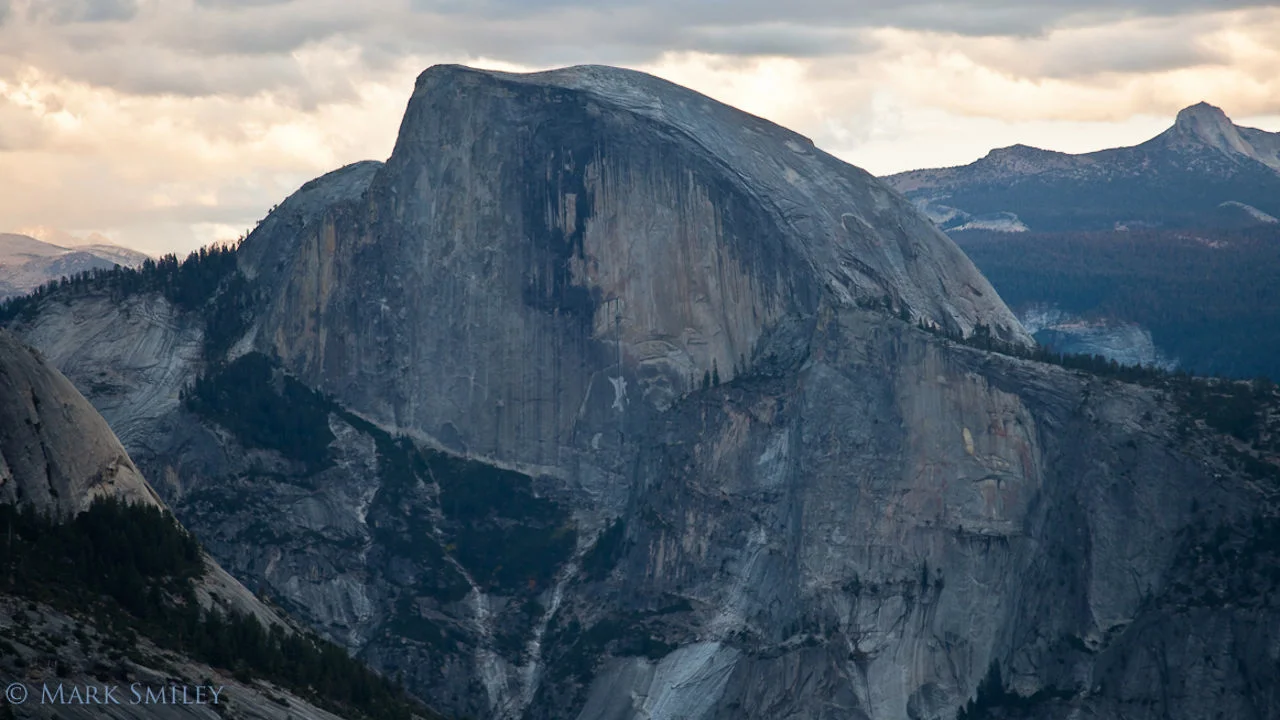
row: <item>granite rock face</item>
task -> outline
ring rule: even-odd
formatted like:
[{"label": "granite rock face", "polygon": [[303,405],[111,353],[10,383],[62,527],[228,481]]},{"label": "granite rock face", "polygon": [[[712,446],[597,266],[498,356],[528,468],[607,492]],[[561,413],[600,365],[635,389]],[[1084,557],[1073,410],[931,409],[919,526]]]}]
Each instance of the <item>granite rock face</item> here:
[{"label": "granite rock face", "polygon": [[0,502],[31,507],[41,513],[66,519],[86,509],[96,497],[116,497],[131,502],[159,504],[159,499],[149,487],[106,422],[62,374],[8,332],[0,330]]},{"label": "granite rock face", "polygon": [[[33,508],[37,513],[65,521],[88,509],[96,499],[106,497],[168,509],[152,486],[148,483],[104,418],[63,374],[40,354],[5,330],[0,330],[0,503]],[[206,573],[194,589],[202,606],[254,615],[265,625],[288,624],[277,612],[267,607],[209,557],[205,557]],[[64,364],[73,370],[77,366],[63,357]]]},{"label": "granite rock face", "polygon": [[[32,320],[17,329],[24,341],[37,348],[87,396],[131,453],[164,443],[173,429],[164,422],[179,406],[179,391],[202,366],[202,329],[198,319],[184,316],[173,304],[160,295],[138,295],[119,301],[100,295],[67,303],[50,302]],[[157,485],[161,478],[148,474]]]},{"label": "granite rock face", "polygon": [[[391,159],[349,166],[311,182],[270,215],[239,249],[241,268],[261,299],[250,328],[226,359],[201,357],[200,322],[144,297],[126,313],[102,297],[47,303],[19,327],[123,429],[128,447],[177,514],[230,570],[445,711],[502,719],[785,718],[953,719],[994,661],[1008,691],[1033,699],[998,710],[1009,717],[1212,717],[1223,707],[1242,719],[1280,715],[1272,674],[1280,654],[1270,595],[1237,606],[1199,594],[1264,570],[1238,568],[1242,552],[1200,561],[1220,527],[1244,549],[1257,513],[1274,518],[1274,492],[1223,461],[1222,439],[1187,424],[1161,393],[953,344],[919,325],[966,333],[983,324],[1011,342],[1029,342],[1024,330],[965,257],[903,198],[788,131],[645,75],[593,66],[524,76],[438,66],[420,76]],[[318,429],[326,445],[314,458],[260,446],[234,415],[195,415],[176,400],[183,382],[266,356],[277,361],[263,387]],[[86,351],[65,338],[87,325],[169,352]],[[323,402],[289,391],[293,383],[325,391]],[[151,379],[177,378],[156,395]],[[92,386],[96,372],[123,379]]]},{"label": "granite rock face", "polygon": [[[1208,455],[1189,453],[1174,442],[1176,419],[1150,391],[945,344],[919,331],[867,313],[839,311],[819,323],[807,365],[790,377],[745,380],[695,395],[666,416],[653,445],[641,454],[625,521],[624,551],[608,578],[567,602],[551,632],[565,648],[590,646],[593,626],[620,621],[630,644],[578,693],[573,677],[558,677],[546,686],[548,704],[532,717],[557,718],[554,690],[584,703],[579,718],[693,717],[719,718],[948,718],[968,700],[992,661],[999,663],[1012,689],[1025,696],[1063,692],[1062,714],[1084,706],[1154,718],[1171,705],[1109,695],[1139,674],[1150,684],[1119,692],[1152,699],[1176,685],[1180,717],[1213,716],[1214,696],[1192,685],[1198,672],[1217,673],[1231,687],[1276,662],[1276,646],[1225,666],[1224,652],[1185,653],[1166,679],[1143,675],[1175,651],[1146,643],[1182,643],[1189,621],[1159,617],[1178,601],[1156,610],[1180,576],[1175,563],[1196,512],[1223,522],[1246,517],[1261,500]],[[1274,695],[1261,703],[1248,694],[1237,699],[1243,717],[1265,717],[1276,710]],[[1200,610],[1217,625],[1231,627],[1237,612]],[[549,673],[572,656],[551,651]],[[1142,665],[1119,680],[1116,663]],[[1220,646],[1226,639],[1205,637],[1193,642]],[[1027,717],[1055,716],[1042,705]]]},{"label": "granite rock face", "polygon": [[981,322],[1012,341],[1029,341],[1022,328],[961,251],[903,200],[871,176],[818,150],[804,137],[654,77],[613,68],[581,67],[522,76],[438,65],[420,75],[391,157],[358,199],[333,203],[319,221],[296,233],[256,232],[245,241],[246,273],[257,275],[283,266],[261,319],[255,347],[282,358],[287,368],[361,412],[397,427],[415,430],[455,449],[532,467],[565,468],[600,449],[616,455],[619,433],[634,432],[713,371],[724,380],[769,360],[771,336],[789,323],[811,317],[820,302],[888,301],[911,318],[965,333]]},{"label": "granite rock face", "polygon": [[[30,704],[6,702],[6,711],[19,718],[91,718],[109,712],[115,717],[144,719],[217,718],[230,711],[238,717],[278,720],[288,719],[333,720],[337,717],[279,688],[231,678],[179,653],[161,650],[145,639],[138,641],[128,661],[107,649],[118,641],[115,628],[100,628],[84,616],[74,618],[53,607],[0,591],[0,638],[7,649],[0,657],[0,685],[24,684]],[[89,508],[95,499],[105,497],[164,507],[104,420],[64,375],[7,331],[0,329],[0,503],[31,507],[37,512],[64,521]],[[254,615],[266,626],[289,623],[206,556],[204,576],[195,584],[195,598],[203,607]],[[173,685],[206,689],[205,702],[186,704],[131,702],[130,682],[154,692]],[[108,674],[119,687],[115,705],[77,702],[69,693],[92,685],[98,697]],[[67,702],[43,701],[42,690],[57,693],[60,685]],[[207,698],[210,685],[220,694],[216,704]],[[82,640],[68,643],[74,632]]]},{"label": "granite rock face", "polygon": [[[26,703],[7,706],[18,719],[94,720],[104,717],[132,720],[217,720],[226,716],[251,720],[342,720],[339,716],[322,709],[284,689],[265,683],[244,682],[225,672],[194,661],[184,655],[160,649],[144,639],[138,642],[130,658],[112,658],[104,647],[115,640],[110,631],[48,606],[0,594],[0,635],[8,645],[6,654],[0,658],[0,684],[21,683],[28,690]],[[50,653],[47,638],[72,638],[78,630],[85,643],[62,642]],[[31,671],[47,664],[59,671]],[[103,686],[115,686],[108,702]],[[201,696],[196,698],[195,687],[201,686]],[[164,692],[165,703],[155,701]],[[90,686],[96,692],[90,701]]]}]

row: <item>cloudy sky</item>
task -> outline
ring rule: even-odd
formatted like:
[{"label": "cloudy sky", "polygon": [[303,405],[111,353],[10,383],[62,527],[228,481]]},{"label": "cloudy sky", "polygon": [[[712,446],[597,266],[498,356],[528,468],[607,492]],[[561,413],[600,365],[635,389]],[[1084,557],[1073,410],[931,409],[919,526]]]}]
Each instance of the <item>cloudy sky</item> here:
[{"label": "cloudy sky", "polygon": [[511,70],[534,70],[579,63],[615,64],[648,71],[793,128],[829,151],[875,173],[966,163],[997,147],[1020,143],[1073,152],[1138,143],[1166,128],[1179,108],[1204,99],[1221,107],[1238,123],[1280,131],[1280,9],[1275,1],[1201,0],[974,0],[942,3],[923,0],[95,0],[0,0],[0,229],[66,239],[96,234],[148,252],[185,251],[208,242],[235,238],[303,181],[353,160],[386,158],[416,74],[433,63],[454,62]]}]

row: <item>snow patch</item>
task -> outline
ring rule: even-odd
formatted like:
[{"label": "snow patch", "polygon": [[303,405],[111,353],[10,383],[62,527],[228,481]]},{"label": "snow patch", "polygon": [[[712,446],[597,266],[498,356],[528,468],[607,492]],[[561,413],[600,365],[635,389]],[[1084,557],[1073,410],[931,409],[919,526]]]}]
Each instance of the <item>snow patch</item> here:
[{"label": "snow patch", "polygon": [[1025,329],[1041,343],[1061,352],[1076,354],[1100,355],[1126,365],[1151,365],[1167,370],[1174,370],[1178,364],[1176,359],[1167,355],[1156,346],[1149,330],[1136,323],[1118,319],[1087,320],[1052,305],[1035,305],[1021,311],[1018,316]]},{"label": "snow patch", "polygon": [[969,218],[968,214],[954,207],[940,204],[935,204],[928,200],[922,200],[915,203],[918,210],[922,212],[929,220],[940,226],[958,222],[962,223]]},{"label": "snow patch", "polygon": [[1009,212],[1000,212],[987,215],[971,217],[968,221],[959,226],[948,228],[949,231],[979,230],[1014,233],[1019,232],[1026,232],[1030,229],[1020,220],[1016,214]]},{"label": "snow patch", "polygon": [[612,377],[608,378],[613,386],[615,397],[614,401],[611,407],[621,412],[625,410],[626,392],[626,383],[624,377],[620,376],[616,378]]},{"label": "snow patch", "polygon": [[1257,221],[1267,224],[1275,224],[1280,223],[1279,219],[1252,206],[1238,201],[1227,201],[1220,204],[1218,207],[1224,209],[1236,209],[1241,210]]}]

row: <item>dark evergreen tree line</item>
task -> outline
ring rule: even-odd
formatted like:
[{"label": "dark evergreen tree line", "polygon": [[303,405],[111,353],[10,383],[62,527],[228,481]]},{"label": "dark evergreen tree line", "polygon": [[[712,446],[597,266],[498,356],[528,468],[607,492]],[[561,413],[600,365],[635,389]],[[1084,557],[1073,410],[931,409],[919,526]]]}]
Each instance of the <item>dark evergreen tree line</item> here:
[{"label": "dark evergreen tree line", "polygon": [[28,508],[0,505],[0,566],[4,573],[3,586],[7,593],[44,602],[74,614],[91,615],[97,628],[126,637],[146,636],[158,645],[232,672],[244,682],[258,677],[274,682],[338,714],[375,718],[437,717],[408,697],[398,685],[376,675],[337,646],[307,634],[286,631],[277,625],[267,630],[255,617],[236,613],[202,612],[195,596],[195,581],[204,573],[204,562],[198,543],[165,510],[101,498],[72,521],[58,524]]},{"label": "dark evergreen tree line", "polygon": [[535,495],[529,475],[427,449],[420,454],[421,476],[435,479],[440,488],[440,506],[446,520],[446,530],[454,538],[456,558],[487,588],[513,594],[534,594],[550,586],[556,572],[571,556],[576,545],[577,530],[568,511],[554,500]]},{"label": "dark evergreen tree line", "polygon": [[337,409],[335,404],[321,393],[308,387],[282,371],[264,354],[248,353],[225,365],[214,366],[210,372],[201,375],[179,395],[186,408],[227,428],[247,447],[277,450],[287,457],[306,463],[313,469],[324,467],[329,461],[328,445],[335,439],[328,425],[328,413]]},{"label": "dark evergreen tree line", "polygon": [[28,295],[9,299],[0,304],[0,321],[7,322],[21,314],[33,312],[41,300],[50,297],[72,297],[93,293],[105,292],[118,299],[146,292],[159,292],[184,310],[196,310],[212,297],[223,279],[236,270],[236,253],[233,247],[213,245],[192,252],[181,262],[175,254],[167,254],[158,259],[147,259],[137,269],[116,265],[112,268],[96,268],[48,282]]},{"label": "dark evergreen tree line", "polygon": [[983,720],[989,718],[1009,717],[1009,715],[999,713],[998,710],[1022,710],[1016,716],[1025,717],[1026,711],[1052,699],[1070,697],[1072,692],[1064,690],[1043,689],[1031,696],[1024,696],[1005,689],[998,661],[993,660],[989,666],[986,674],[979,684],[975,696],[957,711],[955,720]]},{"label": "dark evergreen tree line", "polygon": [[1043,233],[995,233],[971,231],[953,234],[955,239],[1011,307],[1019,308],[1045,304],[1087,319],[1119,319],[1137,323],[1150,330],[1157,345],[1196,374],[1216,373],[1239,378],[1280,374],[1280,252],[1280,230],[1273,226],[1238,230],[1133,229],[1126,231]]},{"label": "dark evergreen tree line", "polygon": [[200,310],[204,312],[206,358],[213,360],[220,358],[248,327],[256,298],[249,283],[237,269],[236,247],[216,245],[195,250],[180,262],[176,255],[168,254],[158,259],[147,259],[138,269],[116,265],[111,269],[97,268],[49,282],[27,295],[0,301],[0,325],[19,319],[32,320],[43,302],[53,299],[67,299],[103,293],[117,301],[139,294],[160,293],[181,310],[188,312]]}]

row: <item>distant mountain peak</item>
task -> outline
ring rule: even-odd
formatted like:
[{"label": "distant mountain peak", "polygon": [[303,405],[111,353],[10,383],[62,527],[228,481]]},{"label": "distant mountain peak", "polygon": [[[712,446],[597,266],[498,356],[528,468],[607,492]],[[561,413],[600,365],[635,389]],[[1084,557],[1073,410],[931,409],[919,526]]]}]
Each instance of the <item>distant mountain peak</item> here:
[{"label": "distant mountain peak", "polygon": [[1039,153],[1050,152],[1045,150],[1021,143],[1018,143],[1007,147],[993,149],[991,153],[1007,153],[1014,154]]},{"label": "distant mountain peak", "polygon": [[1204,101],[1179,110],[1172,125],[1155,137],[1138,145],[1074,154],[1043,150],[1020,144],[994,149],[977,161],[964,166],[915,170],[885,178],[949,231],[966,226],[969,218],[1013,215],[1033,231],[1109,229],[1118,226],[1211,226],[1267,223],[1280,216],[1280,134],[1235,124],[1223,109]]},{"label": "distant mountain peak", "polygon": [[1256,153],[1250,143],[1242,137],[1238,129],[1221,108],[1202,102],[1179,111],[1174,125],[1169,132],[1173,139],[1196,142],[1231,155],[1241,155],[1256,159]]},{"label": "distant mountain peak", "polygon": [[1010,146],[994,149],[976,163],[990,171],[1013,172],[1023,174],[1033,174],[1060,167],[1073,162],[1072,156],[1065,153],[1043,149],[1019,143]]},{"label": "distant mountain peak", "polygon": [[0,299],[29,292],[52,280],[95,269],[109,269],[116,264],[129,267],[138,267],[148,258],[146,254],[120,246],[105,244],[83,244],[72,246],[57,245],[28,235],[0,232]]},{"label": "distant mountain peak", "polygon": [[1038,159],[1058,156],[1067,157],[1066,153],[1049,150],[1019,143],[1010,146],[992,149],[986,157],[990,159],[1023,158],[1034,158]]},{"label": "distant mountain peak", "polygon": [[984,159],[989,160],[1002,160],[1008,158],[1024,157],[1035,155],[1044,151],[1031,146],[1020,143],[1004,147],[994,148],[988,152]]},{"label": "distant mountain peak", "polygon": [[1230,119],[1222,109],[1203,101],[1187,107],[1178,112],[1175,122],[1175,127],[1191,128],[1208,125],[1215,126],[1233,125]]}]

